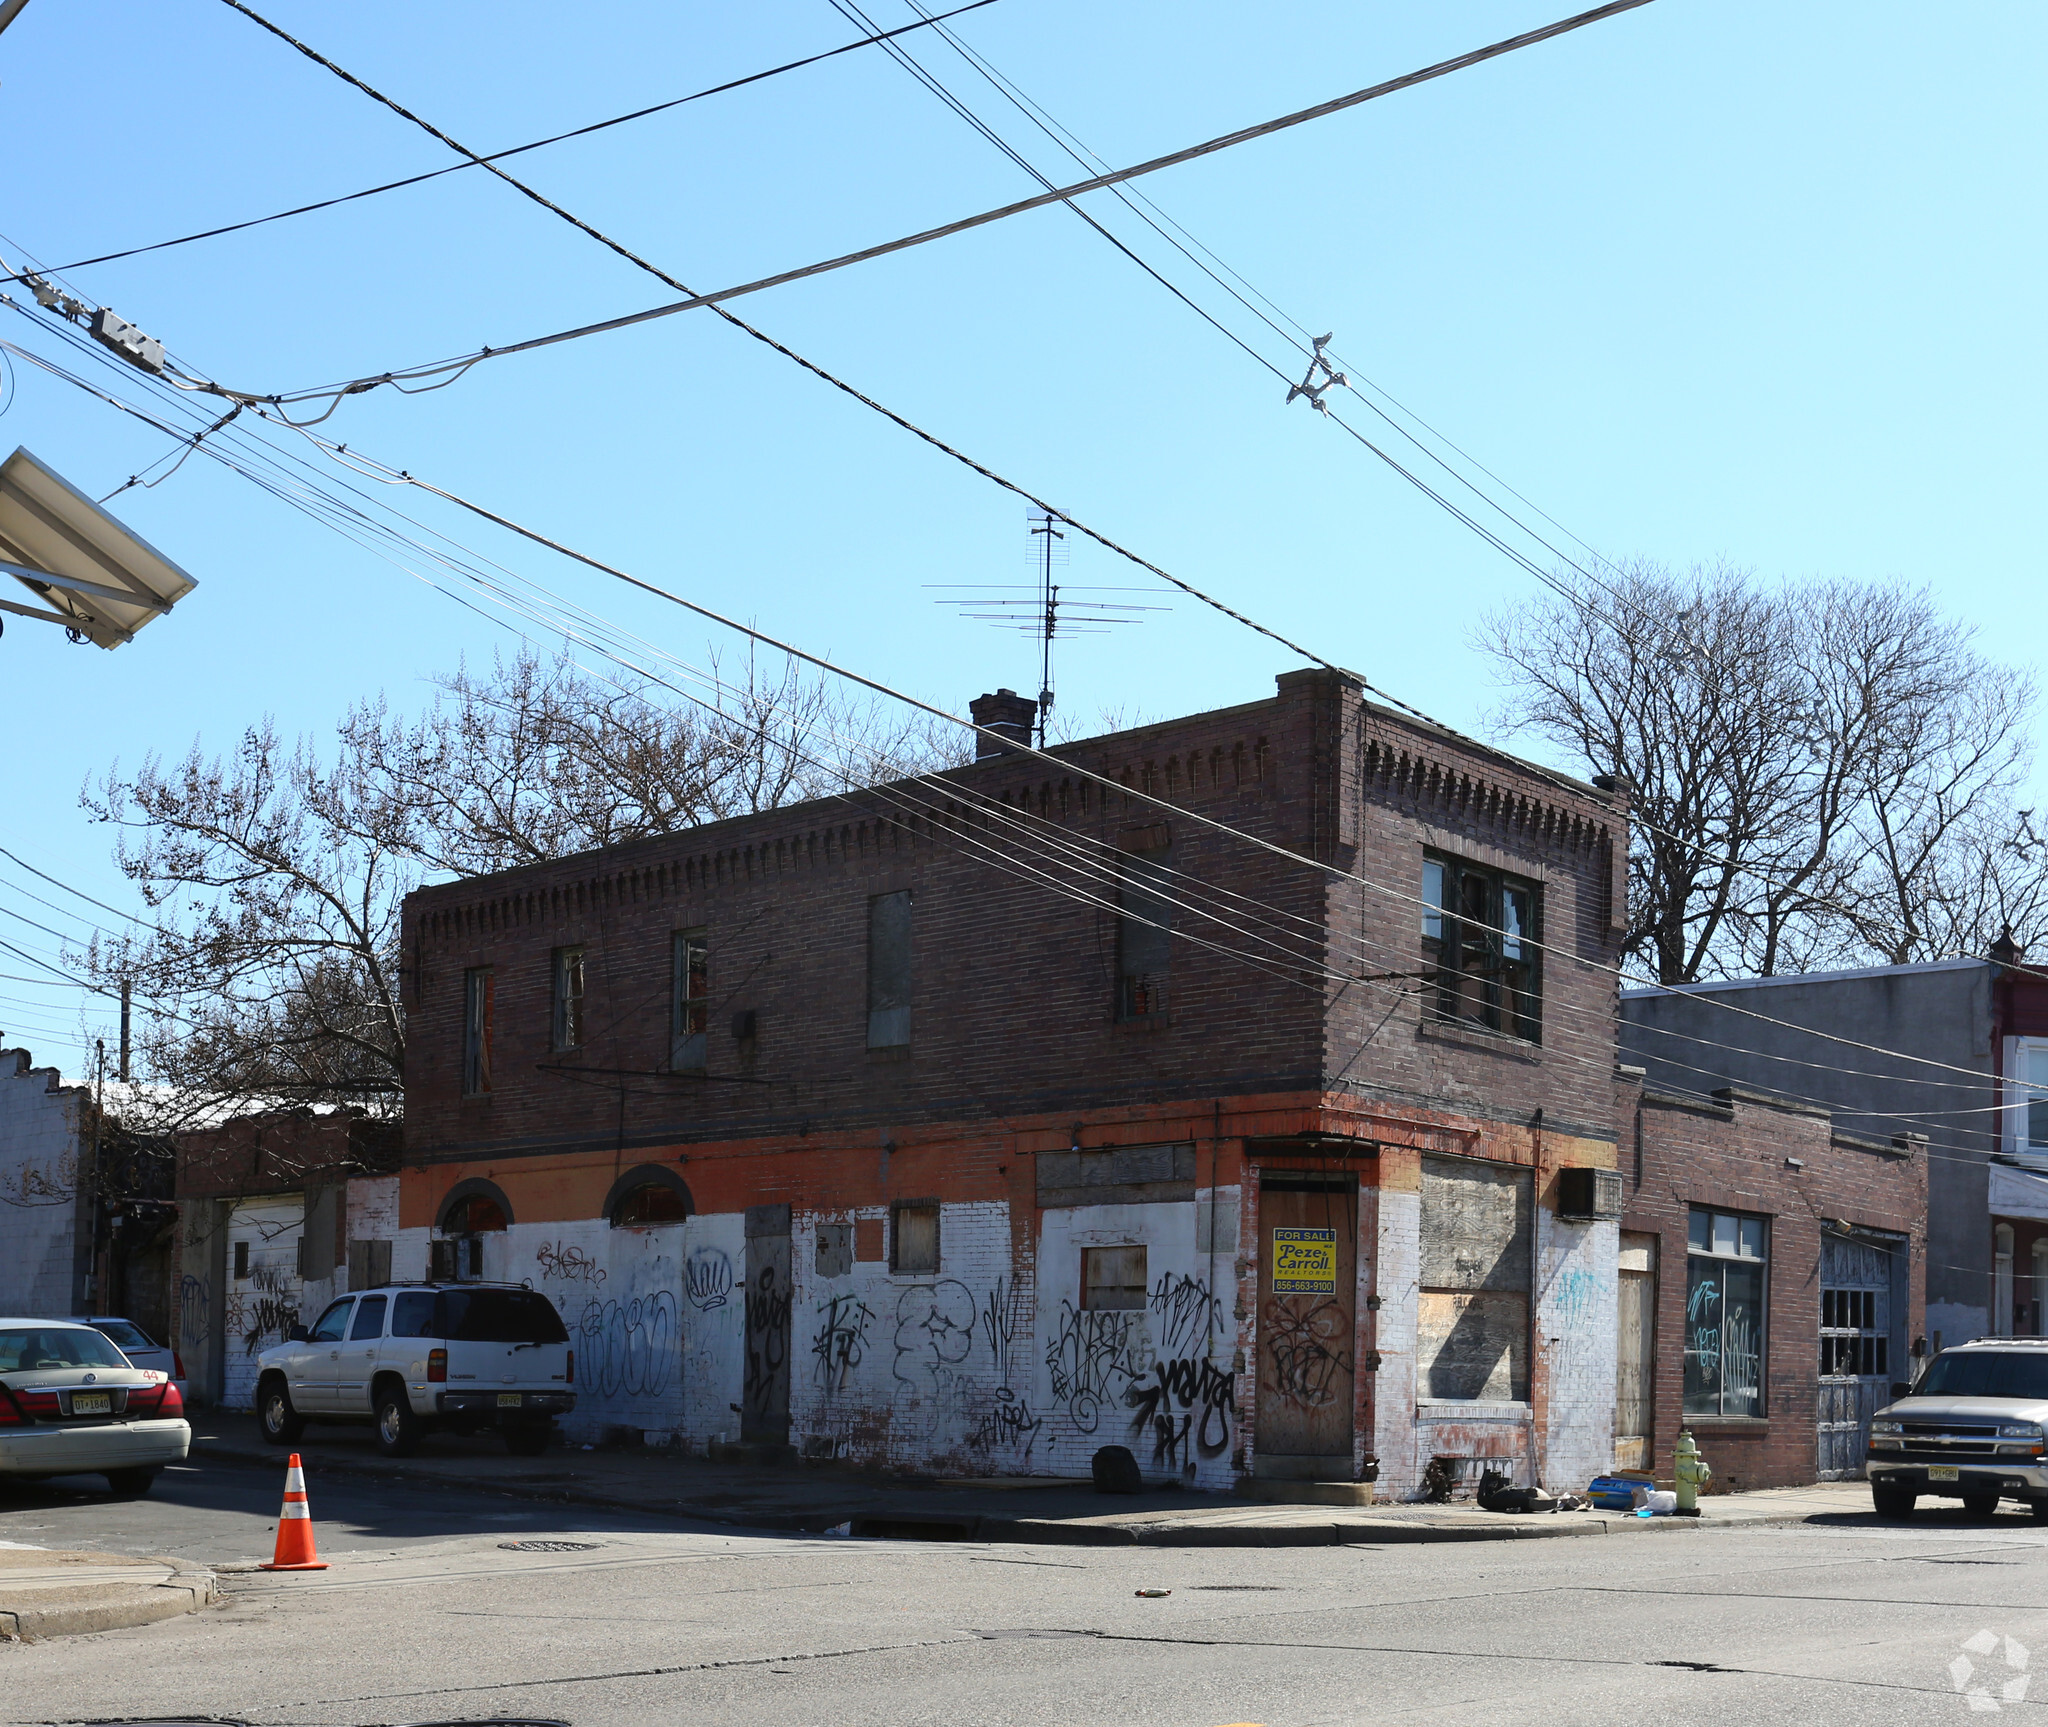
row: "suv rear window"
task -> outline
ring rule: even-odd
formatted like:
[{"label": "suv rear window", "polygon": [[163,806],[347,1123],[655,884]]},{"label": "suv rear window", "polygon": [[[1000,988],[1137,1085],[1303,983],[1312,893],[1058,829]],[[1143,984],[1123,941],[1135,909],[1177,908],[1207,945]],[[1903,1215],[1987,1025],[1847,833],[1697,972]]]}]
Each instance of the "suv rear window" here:
[{"label": "suv rear window", "polygon": [[439,1293],[435,1335],[454,1341],[554,1344],[568,1341],[558,1310],[543,1296],[527,1290],[471,1289],[445,1289]]},{"label": "suv rear window", "polygon": [[1977,1396],[2048,1401],[2048,1351],[2037,1352],[1974,1350],[1949,1352],[1938,1357],[1916,1389],[1916,1396]]}]

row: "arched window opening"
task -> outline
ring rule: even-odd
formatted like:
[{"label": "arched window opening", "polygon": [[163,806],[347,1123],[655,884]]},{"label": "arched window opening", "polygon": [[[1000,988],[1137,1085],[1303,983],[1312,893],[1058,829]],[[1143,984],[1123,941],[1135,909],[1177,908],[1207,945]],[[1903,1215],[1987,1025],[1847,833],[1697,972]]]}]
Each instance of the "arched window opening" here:
[{"label": "arched window opening", "polygon": [[666,1185],[648,1184],[634,1189],[622,1198],[614,1210],[611,1220],[613,1227],[642,1227],[683,1222],[690,1214],[689,1207],[682,1195]]}]

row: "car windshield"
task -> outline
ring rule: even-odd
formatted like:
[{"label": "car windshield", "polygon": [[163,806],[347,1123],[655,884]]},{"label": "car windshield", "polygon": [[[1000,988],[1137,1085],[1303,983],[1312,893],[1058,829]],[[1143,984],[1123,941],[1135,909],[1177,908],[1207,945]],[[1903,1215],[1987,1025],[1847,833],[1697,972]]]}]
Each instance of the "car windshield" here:
[{"label": "car windshield", "polygon": [[2048,1351],[2034,1352],[1976,1350],[1948,1352],[1937,1358],[1916,1390],[1916,1396],[1977,1396],[2048,1401]]},{"label": "car windshield", "polygon": [[124,1319],[111,1318],[89,1321],[91,1325],[125,1351],[137,1349],[154,1349],[159,1346],[140,1327]]},{"label": "car windshield", "polygon": [[97,1330],[84,1327],[53,1327],[0,1329],[0,1373],[87,1368],[125,1368],[130,1365],[115,1346]]},{"label": "car windshield", "polygon": [[440,1293],[436,1335],[454,1341],[526,1343],[563,1343],[568,1339],[557,1309],[543,1296],[527,1290],[447,1289]]}]

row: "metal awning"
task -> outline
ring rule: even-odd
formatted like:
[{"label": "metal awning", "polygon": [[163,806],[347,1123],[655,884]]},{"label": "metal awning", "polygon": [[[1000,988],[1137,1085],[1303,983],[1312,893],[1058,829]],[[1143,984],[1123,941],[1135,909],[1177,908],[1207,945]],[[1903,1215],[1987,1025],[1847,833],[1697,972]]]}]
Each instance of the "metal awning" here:
[{"label": "metal awning", "polygon": [[132,639],[140,628],[194,589],[196,581],[22,447],[0,465],[0,573],[13,578],[44,603],[38,607],[0,598],[0,611],[63,625],[109,650]]},{"label": "metal awning", "polygon": [[1988,1165],[1989,1178],[1988,1209],[1993,1216],[2048,1221],[2048,1176],[2032,1173],[2010,1164],[1994,1161]]}]

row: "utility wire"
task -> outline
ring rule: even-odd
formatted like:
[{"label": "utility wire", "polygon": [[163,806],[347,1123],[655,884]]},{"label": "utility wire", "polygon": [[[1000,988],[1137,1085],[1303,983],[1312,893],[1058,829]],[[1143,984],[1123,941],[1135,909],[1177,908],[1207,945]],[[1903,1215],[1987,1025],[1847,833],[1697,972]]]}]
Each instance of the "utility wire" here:
[{"label": "utility wire", "polygon": [[759,339],[768,340],[722,307],[726,301],[902,251],[1191,161],[1456,72],[1648,4],[1652,0],[1619,0],[1364,89],[1143,162],[871,247],[710,293],[701,295],[469,149],[237,0],[222,0],[317,63],[414,124],[686,296],[678,302],[418,368],[354,380],[341,386],[274,397],[250,396],[250,400],[284,401],[361,392],[386,383],[423,377],[704,307],[709,307]]},{"label": "utility wire", "polygon": [[[611,118],[489,154],[478,160],[489,163],[585,136],[818,63],[994,4],[996,0],[971,0],[967,5],[796,60]],[[477,161],[469,161],[251,219],[220,226],[176,238],[84,259],[57,268],[66,272],[222,236],[415,185],[477,166]],[[0,276],[0,284],[25,280],[23,272]]]}]

